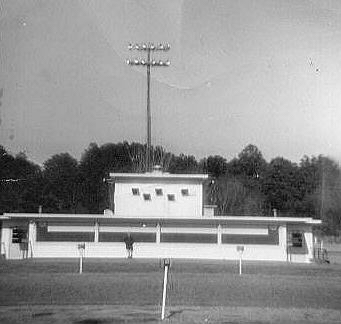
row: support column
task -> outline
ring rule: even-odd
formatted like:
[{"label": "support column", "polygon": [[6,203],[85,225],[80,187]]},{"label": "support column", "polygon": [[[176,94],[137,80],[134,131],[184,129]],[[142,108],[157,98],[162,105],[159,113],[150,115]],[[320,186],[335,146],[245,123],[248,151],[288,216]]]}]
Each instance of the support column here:
[{"label": "support column", "polygon": [[4,221],[1,230],[1,246],[0,248],[1,252],[1,256],[3,256],[7,259],[11,258],[10,257],[10,246],[11,242],[12,232],[11,228],[6,226],[5,222]]},{"label": "support column", "polygon": [[159,223],[158,223],[156,227],[156,243],[159,244],[160,244],[161,240],[161,227]]},{"label": "support column", "polygon": [[311,229],[310,229],[304,232],[304,238],[306,245],[308,251],[306,255],[306,262],[311,262],[313,259],[313,235]]},{"label": "support column", "polygon": [[288,254],[287,237],[287,229],[286,225],[280,225],[278,229],[279,241],[279,245],[283,251],[284,259],[283,261],[289,261]]},{"label": "support column", "polygon": [[98,221],[95,222],[94,233],[94,242],[97,243],[99,242],[99,225]]},{"label": "support column", "polygon": [[37,229],[36,222],[35,221],[31,221],[29,222],[28,237],[28,249],[29,257],[32,258],[34,257],[34,253],[36,242],[37,233]]},{"label": "support column", "polygon": [[217,228],[217,244],[220,245],[222,244],[222,226],[219,224]]}]

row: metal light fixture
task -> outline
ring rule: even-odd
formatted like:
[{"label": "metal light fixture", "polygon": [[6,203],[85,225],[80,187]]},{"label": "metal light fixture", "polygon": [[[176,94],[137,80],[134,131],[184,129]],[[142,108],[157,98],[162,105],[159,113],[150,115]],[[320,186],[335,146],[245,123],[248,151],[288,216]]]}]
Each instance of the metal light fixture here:
[{"label": "metal light fixture", "polygon": [[127,59],[126,62],[129,65],[134,65],[136,66],[141,65],[147,67],[147,140],[146,163],[146,171],[149,172],[151,171],[151,121],[150,98],[150,79],[151,67],[167,67],[171,64],[169,60],[164,61],[162,60],[156,61],[155,59],[151,59],[151,51],[168,51],[170,48],[170,44],[166,43],[164,44],[160,43],[156,45],[153,43],[144,43],[140,44],[136,43],[134,44],[130,43],[128,46],[128,50],[132,50],[147,51],[147,59]]}]

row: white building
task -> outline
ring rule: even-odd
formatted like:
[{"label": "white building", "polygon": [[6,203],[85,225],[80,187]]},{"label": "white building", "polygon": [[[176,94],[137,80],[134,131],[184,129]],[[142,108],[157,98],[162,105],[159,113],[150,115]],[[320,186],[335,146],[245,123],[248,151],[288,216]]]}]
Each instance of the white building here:
[{"label": "white building", "polygon": [[34,214],[10,213],[0,216],[2,222],[1,235],[1,254],[8,259],[27,257],[78,257],[78,244],[85,243],[85,257],[105,257],[118,258],[127,257],[123,237],[130,232],[134,239],[134,258],[157,258],[216,259],[231,260],[239,258],[237,246],[244,246],[243,259],[248,260],[282,261],[289,262],[312,262],[314,253],[313,238],[313,226],[322,222],[311,218],[280,217],[214,216],[213,206],[203,206],[203,183],[208,179],[208,175],[188,174],[170,174],[155,170],[154,172],[141,174],[111,173],[109,181],[113,187],[113,210],[106,210],[102,215],[58,214]]},{"label": "white building", "polygon": [[114,186],[114,210],[115,216],[123,216],[167,218],[201,218],[204,211],[209,213],[210,206],[206,206],[205,211],[203,208],[203,182],[208,179],[208,175],[198,174],[173,174],[165,173],[158,170],[150,173],[135,174],[121,173],[114,173],[110,174],[110,181]]}]

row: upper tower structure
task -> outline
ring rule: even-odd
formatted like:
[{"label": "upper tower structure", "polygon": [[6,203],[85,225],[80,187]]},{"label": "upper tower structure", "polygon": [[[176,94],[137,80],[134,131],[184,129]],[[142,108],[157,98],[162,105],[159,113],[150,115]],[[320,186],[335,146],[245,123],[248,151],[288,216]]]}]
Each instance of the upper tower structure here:
[{"label": "upper tower structure", "polygon": [[113,197],[109,198],[114,200],[114,212],[115,216],[149,217],[168,218],[177,218],[196,217],[201,218],[203,215],[203,182],[208,179],[208,175],[202,174],[172,174],[160,171],[160,168],[154,168],[153,172],[141,173],[110,173],[110,177],[109,182],[114,183],[114,190]]}]

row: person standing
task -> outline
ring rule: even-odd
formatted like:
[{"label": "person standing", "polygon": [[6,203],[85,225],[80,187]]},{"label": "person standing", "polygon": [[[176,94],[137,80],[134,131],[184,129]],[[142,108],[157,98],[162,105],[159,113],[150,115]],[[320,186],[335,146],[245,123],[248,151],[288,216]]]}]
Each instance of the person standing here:
[{"label": "person standing", "polygon": [[127,254],[128,256],[126,257],[131,258],[132,258],[133,252],[133,248],[134,240],[130,233],[129,233],[124,237],[124,241],[126,245]]}]

